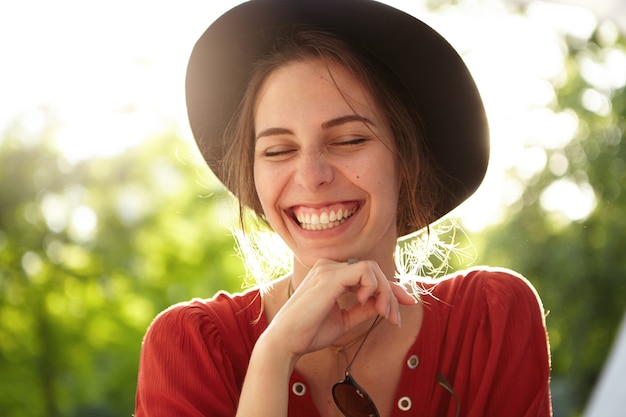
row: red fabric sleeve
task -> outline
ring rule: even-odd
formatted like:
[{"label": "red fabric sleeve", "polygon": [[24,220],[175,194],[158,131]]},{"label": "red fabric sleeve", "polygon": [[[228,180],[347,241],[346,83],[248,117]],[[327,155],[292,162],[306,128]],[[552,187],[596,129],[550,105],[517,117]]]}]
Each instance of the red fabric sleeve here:
[{"label": "red fabric sleeve", "polygon": [[464,278],[451,310],[447,333],[458,337],[455,347],[450,349],[450,340],[444,342],[449,350],[446,367],[452,375],[454,388],[463,403],[461,415],[469,417],[547,417],[552,415],[549,384],[550,362],[544,310],[534,288],[523,278],[508,271],[496,270],[473,271]]},{"label": "red fabric sleeve", "polygon": [[222,417],[231,417],[235,415],[242,380],[248,360],[244,360],[238,365],[231,362],[238,357],[236,350],[248,344],[240,340],[224,340],[220,327],[231,326],[232,334],[239,333],[236,323],[231,323],[228,312],[223,312],[225,323],[216,323],[216,316],[207,314],[213,309],[214,301],[209,303],[197,301],[177,305],[160,314],[151,325],[144,339],[140,361],[135,413],[135,417],[197,417],[203,416]]}]

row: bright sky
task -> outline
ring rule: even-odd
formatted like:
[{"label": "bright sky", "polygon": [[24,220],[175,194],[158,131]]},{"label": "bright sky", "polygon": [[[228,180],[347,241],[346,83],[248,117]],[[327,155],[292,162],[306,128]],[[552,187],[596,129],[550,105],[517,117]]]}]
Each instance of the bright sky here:
[{"label": "bright sky", "polygon": [[[179,0],[111,0],[104,2],[73,0],[7,0],[0,3],[0,132],[16,116],[23,115],[34,132],[41,123],[41,113],[36,110],[45,105],[59,114],[64,124],[55,141],[70,160],[115,153],[165,128],[176,128],[185,139],[192,140],[186,121],[184,98],[184,76],[188,57],[195,40],[216,17],[239,1]],[[490,170],[483,186],[459,211],[469,229],[477,229],[498,219],[500,205],[513,203],[522,190],[522,184],[505,181],[503,170],[514,168],[523,176],[530,176],[548,164],[562,170],[564,161],[548,161],[542,147],[561,148],[572,136],[578,123],[574,114],[555,114],[544,108],[555,96],[548,80],[560,77],[565,50],[556,35],[560,30],[585,38],[597,26],[593,15],[585,9],[537,3],[531,6],[530,19],[512,15],[499,0],[467,0],[465,5],[434,14],[427,13],[419,1],[387,0],[389,4],[416,15],[442,33],[463,55],[481,90],[490,121],[492,134],[492,154]],[[574,220],[583,218],[595,207],[593,192],[563,179],[545,198],[545,207]],[[626,59],[623,59],[615,77],[626,73]],[[590,97],[590,105],[602,106],[602,97]],[[572,205],[580,208],[575,213],[563,211]]]}]

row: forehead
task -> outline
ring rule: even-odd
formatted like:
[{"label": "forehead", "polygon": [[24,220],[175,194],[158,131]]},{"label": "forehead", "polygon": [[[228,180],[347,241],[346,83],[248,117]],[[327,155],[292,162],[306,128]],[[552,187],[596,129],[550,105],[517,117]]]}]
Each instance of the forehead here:
[{"label": "forehead", "polygon": [[336,113],[355,114],[375,119],[382,125],[386,124],[384,118],[371,93],[360,79],[351,71],[341,64],[331,59],[309,59],[305,60],[289,62],[272,71],[265,79],[258,92],[255,102],[255,125],[260,121],[270,119],[280,118],[281,112],[286,111],[291,114],[301,111],[312,112],[321,117],[337,117]]}]

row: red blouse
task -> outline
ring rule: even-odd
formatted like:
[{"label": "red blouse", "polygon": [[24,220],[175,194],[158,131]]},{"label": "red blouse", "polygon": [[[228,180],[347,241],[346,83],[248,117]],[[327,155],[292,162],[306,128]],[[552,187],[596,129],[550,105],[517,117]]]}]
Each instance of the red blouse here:
[{"label": "red blouse", "polygon": [[[523,278],[506,270],[481,269],[430,282],[424,285],[431,293],[422,297],[425,306],[423,323],[419,334],[406,356],[392,417],[429,417],[455,416],[456,400],[438,381],[442,375],[449,382],[460,401],[460,417],[482,417],[551,416],[549,381],[550,363],[543,307],[533,287]],[[238,295],[220,293],[210,300],[194,300],[172,306],[157,317],[149,328],[142,346],[135,411],[135,417],[189,417],[194,416],[231,417],[235,415],[241,388],[254,344],[268,323],[260,312],[261,298],[258,290],[254,289]],[[307,382],[295,371],[291,378],[291,391],[289,401],[289,417],[320,417],[313,403]]]}]

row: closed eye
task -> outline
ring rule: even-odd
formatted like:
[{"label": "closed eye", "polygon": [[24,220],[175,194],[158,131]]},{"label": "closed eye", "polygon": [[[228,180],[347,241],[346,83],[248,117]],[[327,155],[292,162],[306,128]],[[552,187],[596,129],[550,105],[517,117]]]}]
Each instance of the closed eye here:
[{"label": "closed eye", "polygon": [[263,151],[261,154],[262,157],[269,158],[274,158],[283,156],[287,156],[292,153],[295,152],[295,148],[277,147],[273,147]]},{"label": "closed eye", "polygon": [[360,145],[368,141],[369,139],[361,137],[357,137],[359,138],[355,138],[347,140],[338,141],[334,143],[334,145],[339,146],[353,146]]},{"label": "closed eye", "polygon": [[273,157],[285,155],[290,153],[294,151],[292,150],[284,150],[282,151],[266,151],[264,154],[265,157]]}]

